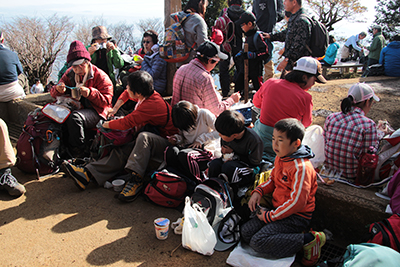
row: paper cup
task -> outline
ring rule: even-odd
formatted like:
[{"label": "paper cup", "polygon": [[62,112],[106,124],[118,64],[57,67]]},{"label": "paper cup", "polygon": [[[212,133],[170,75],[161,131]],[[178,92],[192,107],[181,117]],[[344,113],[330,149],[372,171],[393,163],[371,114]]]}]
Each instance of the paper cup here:
[{"label": "paper cup", "polygon": [[159,218],[154,220],[154,224],[155,228],[156,236],[159,240],[165,240],[168,236],[170,220],[166,218]]},{"label": "paper cup", "polygon": [[112,182],[112,183],[114,190],[114,191],[118,192],[122,191],[125,183],[125,181],[121,179],[117,179]]}]

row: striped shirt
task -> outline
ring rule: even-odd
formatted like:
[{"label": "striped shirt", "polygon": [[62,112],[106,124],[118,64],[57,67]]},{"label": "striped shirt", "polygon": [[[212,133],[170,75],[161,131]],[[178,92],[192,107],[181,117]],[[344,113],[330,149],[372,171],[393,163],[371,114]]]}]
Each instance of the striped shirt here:
[{"label": "striped shirt", "polygon": [[374,121],[366,117],[364,111],[358,107],[354,107],[351,111],[346,114],[340,112],[329,115],[326,120],[324,127],[325,149],[325,166],[331,170],[342,171],[342,176],[348,178],[354,179],[356,176],[359,158],[363,152],[367,152],[369,147],[372,146],[376,148],[378,147],[378,140],[376,126]]}]

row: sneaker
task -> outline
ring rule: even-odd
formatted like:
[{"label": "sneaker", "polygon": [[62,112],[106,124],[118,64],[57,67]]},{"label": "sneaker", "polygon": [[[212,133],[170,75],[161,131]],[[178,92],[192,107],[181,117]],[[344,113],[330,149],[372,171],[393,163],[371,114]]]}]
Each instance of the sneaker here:
[{"label": "sneaker", "polygon": [[84,167],[80,167],[73,165],[70,163],[66,161],[64,161],[63,164],[64,168],[70,176],[74,179],[75,183],[80,190],[85,190],[91,179],[90,178],[87,171],[86,171]]},{"label": "sneaker", "polygon": [[306,266],[311,266],[315,265],[318,261],[321,255],[321,249],[324,244],[325,244],[326,240],[326,236],[324,232],[319,232],[311,231],[310,233],[314,235],[315,236],[314,240],[313,240],[307,244],[306,243],[303,247],[304,254],[301,263]]},{"label": "sneaker", "polygon": [[5,190],[7,190],[10,195],[18,197],[25,193],[26,191],[25,187],[19,183],[15,177],[11,174],[11,168],[6,168],[1,175],[0,180],[0,189]]},{"label": "sneaker", "polygon": [[128,182],[127,182],[124,188],[118,196],[119,200],[120,200],[124,202],[131,202],[135,200],[140,194],[143,188],[143,182],[138,182],[133,179],[132,179]]}]

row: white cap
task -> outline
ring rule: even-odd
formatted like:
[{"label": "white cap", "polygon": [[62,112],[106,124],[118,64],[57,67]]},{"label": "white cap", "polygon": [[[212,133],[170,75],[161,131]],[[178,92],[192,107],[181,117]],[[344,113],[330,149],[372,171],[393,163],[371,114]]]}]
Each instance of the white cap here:
[{"label": "white cap", "polygon": [[293,69],[294,70],[302,71],[310,74],[314,74],[317,79],[317,82],[322,83],[327,83],[326,79],[322,76],[322,67],[319,61],[311,57],[303,57],[298,60],[297,60]]},{"label": "white cap", "polygon": [[353,98],[353,103],[357,103],[370,99],[372,96],[376,101],[380,101],[379,97],[376,96],[372,87],[367,84],[363,83],[357,83],[352,86],[351,87],[348,92],[348,96],[350,96],[350,94]]}]

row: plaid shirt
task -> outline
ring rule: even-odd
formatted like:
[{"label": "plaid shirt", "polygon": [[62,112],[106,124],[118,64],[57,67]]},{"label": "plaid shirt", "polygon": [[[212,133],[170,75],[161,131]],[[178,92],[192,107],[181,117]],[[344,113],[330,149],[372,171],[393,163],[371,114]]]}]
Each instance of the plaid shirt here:
[{"label": "plaid shirt", "polygon": [[173,106],[183,99],[197,105],[200,108],[204,108],[210,110],[214,115],[218,116],[223,111],[228,109],[234,102],[232,98],[229,98],[223,101],[221,95],[214,89],[215,87],[213,78],[198,59],[193,59],[187,64],[180,67],[175,74],[173,82],[173,92],[171,104]]},{"label": "plaid shirt", "polygon": [[370,146],[377,148],[378,142],[376,126],[374,121],[366,117],[364,111],[358,107],[354,107],[349,113],[345,114],[341,112],[335,113],[328,116],[325,122],[324,128],[325,146],[325,158],[326,156],[325,166],[336,171],[343,171],[342,176],[348,178],[354,179],[356,176],[359,158],[362,153],[367,151]]}]

